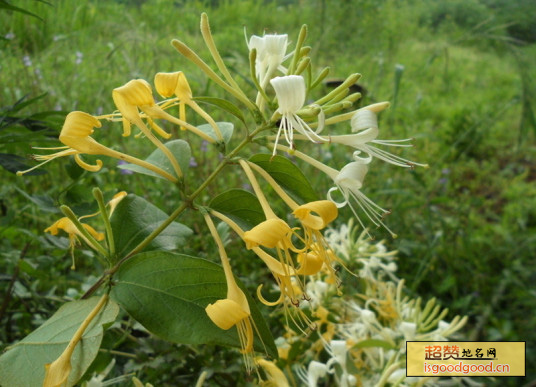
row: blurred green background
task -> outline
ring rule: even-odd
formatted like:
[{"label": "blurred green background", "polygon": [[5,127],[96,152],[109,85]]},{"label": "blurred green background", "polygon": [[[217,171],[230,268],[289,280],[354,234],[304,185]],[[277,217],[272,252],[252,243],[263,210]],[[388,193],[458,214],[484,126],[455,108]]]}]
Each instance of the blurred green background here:
[{"label": "blurred green background", "polygon": [[[399,251],[399,273],[414,296],[435,297],[454,314],[468,315],[470,319],[465,329],[466,339],[482,341],[527,341],[527,378],[499,379],[491,383],[516,386],[536,382],[536,289],[536,142],[536,3],[532,0],[477,0],[217,1],[127,0],[105,1],[0,1],[0,177],[0,299],[0,344],[2,348],[31,332],[66,300],[78,297],[96,278],[88,276],[94,266],[79,256],[77,272],[71,272],[66,238],[52,238],[42,233],[58,216],[57,204],[68,203],[77,211],[91,211],[91,187],[97,185],[111,194],[120,188],[145,196],[165,210],[172,210],[178,199],[141,176],[120,176],[111,160],[100,173],[86,173],[64,160],[48,164],[41,175],[16,177],[12,172],[34,164],[28,157],[34,145],[55,146],[64,116],[73,109],[101,115],[114,109],[110,91],[136,77],[151,81],[156,71],[185,71],[196,95],[212,95],[221,93],[171,47],[170,40],[177,37],[208,59],[199,30],[199,14],[207,11],[219,50],[238,80],[248,77],[247,49],[243,34],[287,33],[293,43],[302,24],[308,24],[314,69],[331,66],[330,78],[336,80],[356,71],[364,75],[359,83],[365,90],[361,105],[388,100],[392,107],[380,115],[380,139],[414,138],[414,147],[402,156],[431,165],[429,169],[406,170],[374,162],[362,191],[379,205],[394,210],[385,223],[399,235],[394,240],[381,230],[373,230],[377,238],[386,237],[390,247]],[[143,338],[143,345],[129,348],[138,357],[124,360],[124,370],[137,372],[154,385],[166,385],[166,374],[182,376],[188,385],[208,363],[214,367],[219,385],[233,385],[242,372],[239,364],[228,366],[236,354],[211,348],[178,347],[152,338]],[[351,157],[347,150],[333,147],[330,152],[317,156],[340,166]],[[197,166],[191,170],[200,175],[210,172],[210,153],[193,150]],[[330,186],[326,179],[308,173],[320,195]],[[107,134],[106,142],[128,150],[118,131]],[[196,252],[201,244],[199,236],[184,251]],[[12,11],[6,4],[14,5],[29,13]],[[343,124],[333,130],[343,133],[348,130]],[[255,284],[255,278],[244,278],[245,283]],[[251,96],[253,89],[243,80]]]}]

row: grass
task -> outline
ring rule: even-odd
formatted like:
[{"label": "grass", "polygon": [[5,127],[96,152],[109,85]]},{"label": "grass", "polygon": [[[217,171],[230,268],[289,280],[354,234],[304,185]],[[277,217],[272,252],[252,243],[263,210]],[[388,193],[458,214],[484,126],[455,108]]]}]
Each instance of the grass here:
[{"label": "grass", "polygon": [[[400,273],[415,294],[437,297],[453,313],[471,316],[465,332],[470,340],[527,340],[527,380],[507,380],[510,386],[535,380],[535,321],[531,317],[536,306],[534,290],[536,245],[535,137],[530,118],[536,74],[535,45],[512,46],[503,28],[492,29],[495,11],[486,7],[484,2],[471,1],[474,20],[467,21],[459,10],[434,25],[429,22],[440,15],[438,2],[352,1],[333,4],[320,0],[308,4],[293,2],[214,2],[212,6],[196,0],[187,3],[158,0],[144,2],[62,1],[49,5],[32,1],[21,1],[18,5],[40,15],[43,21],[21,14],[0,13],[0,35],[14,34],[14,39],[0,41],[2,84],[0,98],[6,106],[25,96],[48,95],[24,110],[26,114],[52,110],[70,111],[79,109],[93,113],[113,111],[111,90],[138,76],[149,80],[158,71],[187,71],[192,89],[212,93],[215,89],[168,44],[172,38],[179,38],[208,59],[198,28],[200,11],[208,10],[216,42],[226,60],[235,71],[244,71],[246,49],[242,29],[246,25],[248,35],[269,32],[288,33],[293,41],[301,25],[307,22],[317,70],[326,65],[332,66],[331,77],[338,78],[357,71],[364,75],[360,82],[368,91],[363,103],[391,100],[392,108],[381,115],[382,138],[415,137],[415,147],[404,155],[410,159],[430,163],[431,169],[407,171],[376,162],[368,175],[364,192],[380,205],[394,209],[387,223],[400,237],[387,243],[400,251]],[[54,220],[53,204],[68,202],[88,211],[88,186],[100,185],[111,192],[118,173],[81,174],[71,165],[65,168],[57,163],[48,165],[49,175],[17,178],[2,169],[2,195],[2,279],[0,291],[5,294],[26,242],[31,245],[24,257],[16,297],[27,301],[25,308],[3,319],[17,327],[0,335],[3,345],[23,337],[53,309],[67,290],[92,281],[71,272],[64,284],[56,284],[46,277],[47,271],[68,274],[69,258],[64,256],[64,243],[42,235],[42,230]],[[123,176],[120,184],[149,198],[164,209],[174,208],[172,194],[147,185],[147,180],[138,176]],[[6,141],[0,148],[6,153],[31,154],[32,141]],[[181,359],[181,373],[190,367],[192,374],[211,358],[207,350],[189,364]],[[351,155],[347,150],[331,148],[331,156],[339,168]],[[109,133],[108,143],[126,147],[118,133]],[[319,191],[329,188],[326,181],[309,174]],[[395,92],[396,65],[404,66]],[[34,203],[28,201],[16,188],[33,195]],[[47,213],[34,202],[47,199]],[[39,137],[39,143],[51,146],[51,138]],[[193,150],[199,161],[211,155]],[[343,125],[334,128],[341,134],[349,129]],[[210,172],[203,164],[194,171]],[[60,289],[47,293],[53,283]],[[241,185],[237,176],[230,184]],[[150,346],[168,346],[151,342]],[[115,163],[107,162],[110,171]]]}]

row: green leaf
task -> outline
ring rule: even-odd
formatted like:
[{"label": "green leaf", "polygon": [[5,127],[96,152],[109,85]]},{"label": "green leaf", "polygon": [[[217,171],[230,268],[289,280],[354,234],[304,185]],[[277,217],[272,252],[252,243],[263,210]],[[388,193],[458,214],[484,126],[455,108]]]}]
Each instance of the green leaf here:
[{"label": "green leaf", "polygon": [[37,15],[31,12],[19,7],[14,6],[8,3],[4,0],[0,1],[0,9],[5,9],[11,11],[18,12],[32,16],[42,21],[43,21],[43,19]]},{"label": "green leaf", "polygon": [[[4,153],[0,153],[0,166],[1,166],[8,171],[15,174],[17,171],[21,171],[31,168],[24,162],[26,161],[23,157],[13,154]],[[42,175],[48,172],[41,170],[34,170],[24,174],[27,176],[38,175]]]},{"label": "green leaf", "polygon": [[17,187],[14,187],[17,191],[33,203],[38,206],[40,210],[47,212],[54,213],[61,213],[58,207],[50,196],[46,195],[30,195]]},{"label": "green leaf", "polygon": [[224,110],[233,115],[246,124],[245,119],[241,111],[237,106],[230,102],[224,99],[212,97],[195,97],[194,100],[198,102],[204,103],[216,106]]},{"label": "green leaf", "polygon": [[[182,170],[183,174],[185,174],[189,166],[191,155],[191,150],[189,145],[185,140],[176,140],[170,141],[164,144],[176,158]],[[165,154],[160,149],[156,149],[144,160],[149,163],[159,167],[174,176],[178,178],[171,163]],[[123,164],[118,166],[119,168],[136,172],[164,179],[164,177],[150,170],[135,164]]]},{"label": "green leaf", "polygon": [[[226,331],[219,328],[210,320],[205,311],[205,307],[209,304],[226,297],[226,280],[222,267],[205,259],[169,252],[158,251],[138,254],[124,263],[116,274],[114,286],[111,295],[127,312],[147,329],[163,339],[178,343],[195,345],[204,344],[240,347],[236,326]],[[262,352],[267,351],[270,356],[277,358],[277,350],[272,336],[262,316],[247,291],[244,291],[248,299],[252,317],[255,323],[258,333],[255,338],[255,349]],[[243,290],[243,285],[236,281]]]},{"label": "green leaf", "polygon": [[246,231],[252,228],[265,220],[265,216],[261,206],[256,196],[249,192],[241,189],[230,189],[213,198],[209,205],[209,207],[227,216],[237,223],[240,227]]},{"label": "green leaf", "polygon": [[[94,297],[89,299],[66,303],[46,322],[15,345],[8,347],[6,352],[0,358],[0,385],[13,387],[42,386],[45,374],[45,365],[57,359],[65,349],[76,331],[85,319],[98,303],[100,297]],[[67,385],[72,386],[81,378],[96,356],[100,347],[103,336],[103,330],[104,326],[112,323],[118,315],[119,307],[114,301],[109,300],[106,306],[93,320],[84,333],[82,339],[75,348],[71,361],[72,369]]]},{"label": "green leaf", "polygon": [[[169,217],[166,213],[144,199],[134,194],[129,194],[119,203],[112,215],[111,222],[116,250],[117,257],[121,258],[128,253],[147,237],[149,234],[162,224]],[[186,243],[187,238],[192,234],[192,230],[183,224],[177,222],[173,222],[147,246],[146,250],[154,250],[158,249],[169,250],[175,249],[179,246]]]},{"label": "green leaf", "polygon": [[[225,145],[229,142],[232,136],[234,129],[234,125],[229,122],[216,122],[217,125],[222,135]],[[196,127],[200,130],[216,140],[219,140],[215,133],[214,130],[210,124],[204,124]]]},{"label": "green leaf", "polygon": [[282,156],[276,155],[273,159],[271,154],[256,154],[249,159],[249,161],[254,163],[261,167],[273,177],[291,197],[293,197],[296,201],[306,203],[318,200],[318,197],[308,180],[299,168],[288,159]]}]

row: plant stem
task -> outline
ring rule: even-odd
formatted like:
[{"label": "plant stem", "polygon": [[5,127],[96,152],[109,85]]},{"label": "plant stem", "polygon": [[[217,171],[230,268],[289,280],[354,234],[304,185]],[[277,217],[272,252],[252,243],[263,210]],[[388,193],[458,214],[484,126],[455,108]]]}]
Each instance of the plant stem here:
[{"label": "plant stem", "polygon": [[105,225],[106,233],[106,238],[110,255],[112,258],[115,254],[115,246],[112,228],[110,223],[108,210],[107,211],[102,192],[97,186],[93,190],[93,195],[97,201],[102,218]]},{"label": "plant stem", "polygon": [[109,278],[118,270],[123,263],[136,254],[140,252],[151,243],[154,239],[189,207],[192,206],[193,200],[202,193],[202,192],[216,177],[223,168],[236,156],[238,152],[251,142],[257,134],[270,128],[273,124],[269,122],[264,124],[256,128],[252,133],[247,136],[227,155],[225,159],[221,161],[207,178],[194,192],[187,196],[181,205],[163,222],[150,234],[124,257],[115,264],[111,269],[106,271],[97,281],[81,298],[86,299],[92,294]]}]

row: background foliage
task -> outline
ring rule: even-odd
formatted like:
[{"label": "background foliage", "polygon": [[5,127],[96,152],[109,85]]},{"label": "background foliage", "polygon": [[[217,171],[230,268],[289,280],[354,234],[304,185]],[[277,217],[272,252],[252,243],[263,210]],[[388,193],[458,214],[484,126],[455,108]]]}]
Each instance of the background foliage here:
[{"label": "background foliage", "polygon": [[[231,69],[245,72],[246,50],[242,29],[245,25],[248,34],[268,32],[288,33],[294,37],[302,23],[309,24],[309,40],[320,66],[331,65],[333,80],[356,70],[364,75],[359,85],[365,89],[364,104],[390,99],[392,107],[380,116],[386,138],[416,137],[410,159],[430,163],[431,169],[408,172],[379,164],[368,175],[365,193],[379,204],[394,211],[386,222],[400,237],[388,240],[389,247],[399,250],[399,274],[415,294],[437,297],[453,313],[471,317],[465,333],[472,340],[527,340],[527,380],[505,380],[512,385],[535,380],[535,296],[536,216],[535,99],[536,39],[535,4],[531,1],[474,0],[468,1],[381,0],[341,1],[173,1],[169,0],[77,1],[58,0],[49,2],[17,1],[17,6],[37,16],[0,9],[0,72],[3,76],[0,91],[0,178],[0,269],[0,344],[3,348],[27,335],[56,311],[63,302],[79,298],[96,279],[88,276],[91,251],[78,251],[77,271],[69,270],[68,238],[47,236],[42,231],[58,217],[58,205],[67,201],[78,215],[96,210],[88,187],[99,186],[111,196],[119,188],[148,198],[165,211],[173,209],[176,199],[143,176],[122,174],[110,160],[101,172],[92,174],[59,162],[49,164],[41,175],[17,177],[11,172],[34,163],[25,156],[32,153],[31,146],[54,146],[65,113],[79,109],[95,114],[113,110],[110,90],[135,77],[147,78],[158,71],[187,71],[192,88],[210,96],[217,90],[173,50],[168,42],[177,37],[204,54],[198,27],[200,11],[208,11],[216,42]],[[245,377],[235,352],[170,344],[150,336],[139,326],[125,318],[105,334],[103,340],[120,353],[117,370],[135,373],[144,381],[159,385],[193,382],[202,370],[209,369],[216,385],[234,385]],[[202,221],[193,219],[194,236],[179,250],[217,261],[214,246],[201,243]],[[189,173],[207,175],[213,151],[200,149],[194,151]],[[306,174],[319,194],[325,191],[327,183],[314,174]],[[241,279],[251,289],[262,274],[248,266],[249,276]],[[110,361],[110,353],[101,353],[88,372],[100,369]],[[350,156],[334,149],[318,157],[345,160]],[[119,133],[110,132],[108,142],[123,147]],[[242,181],[226,176],[225,186],[241,187]],[[374,230],[379,239],[383,230]]]}]

